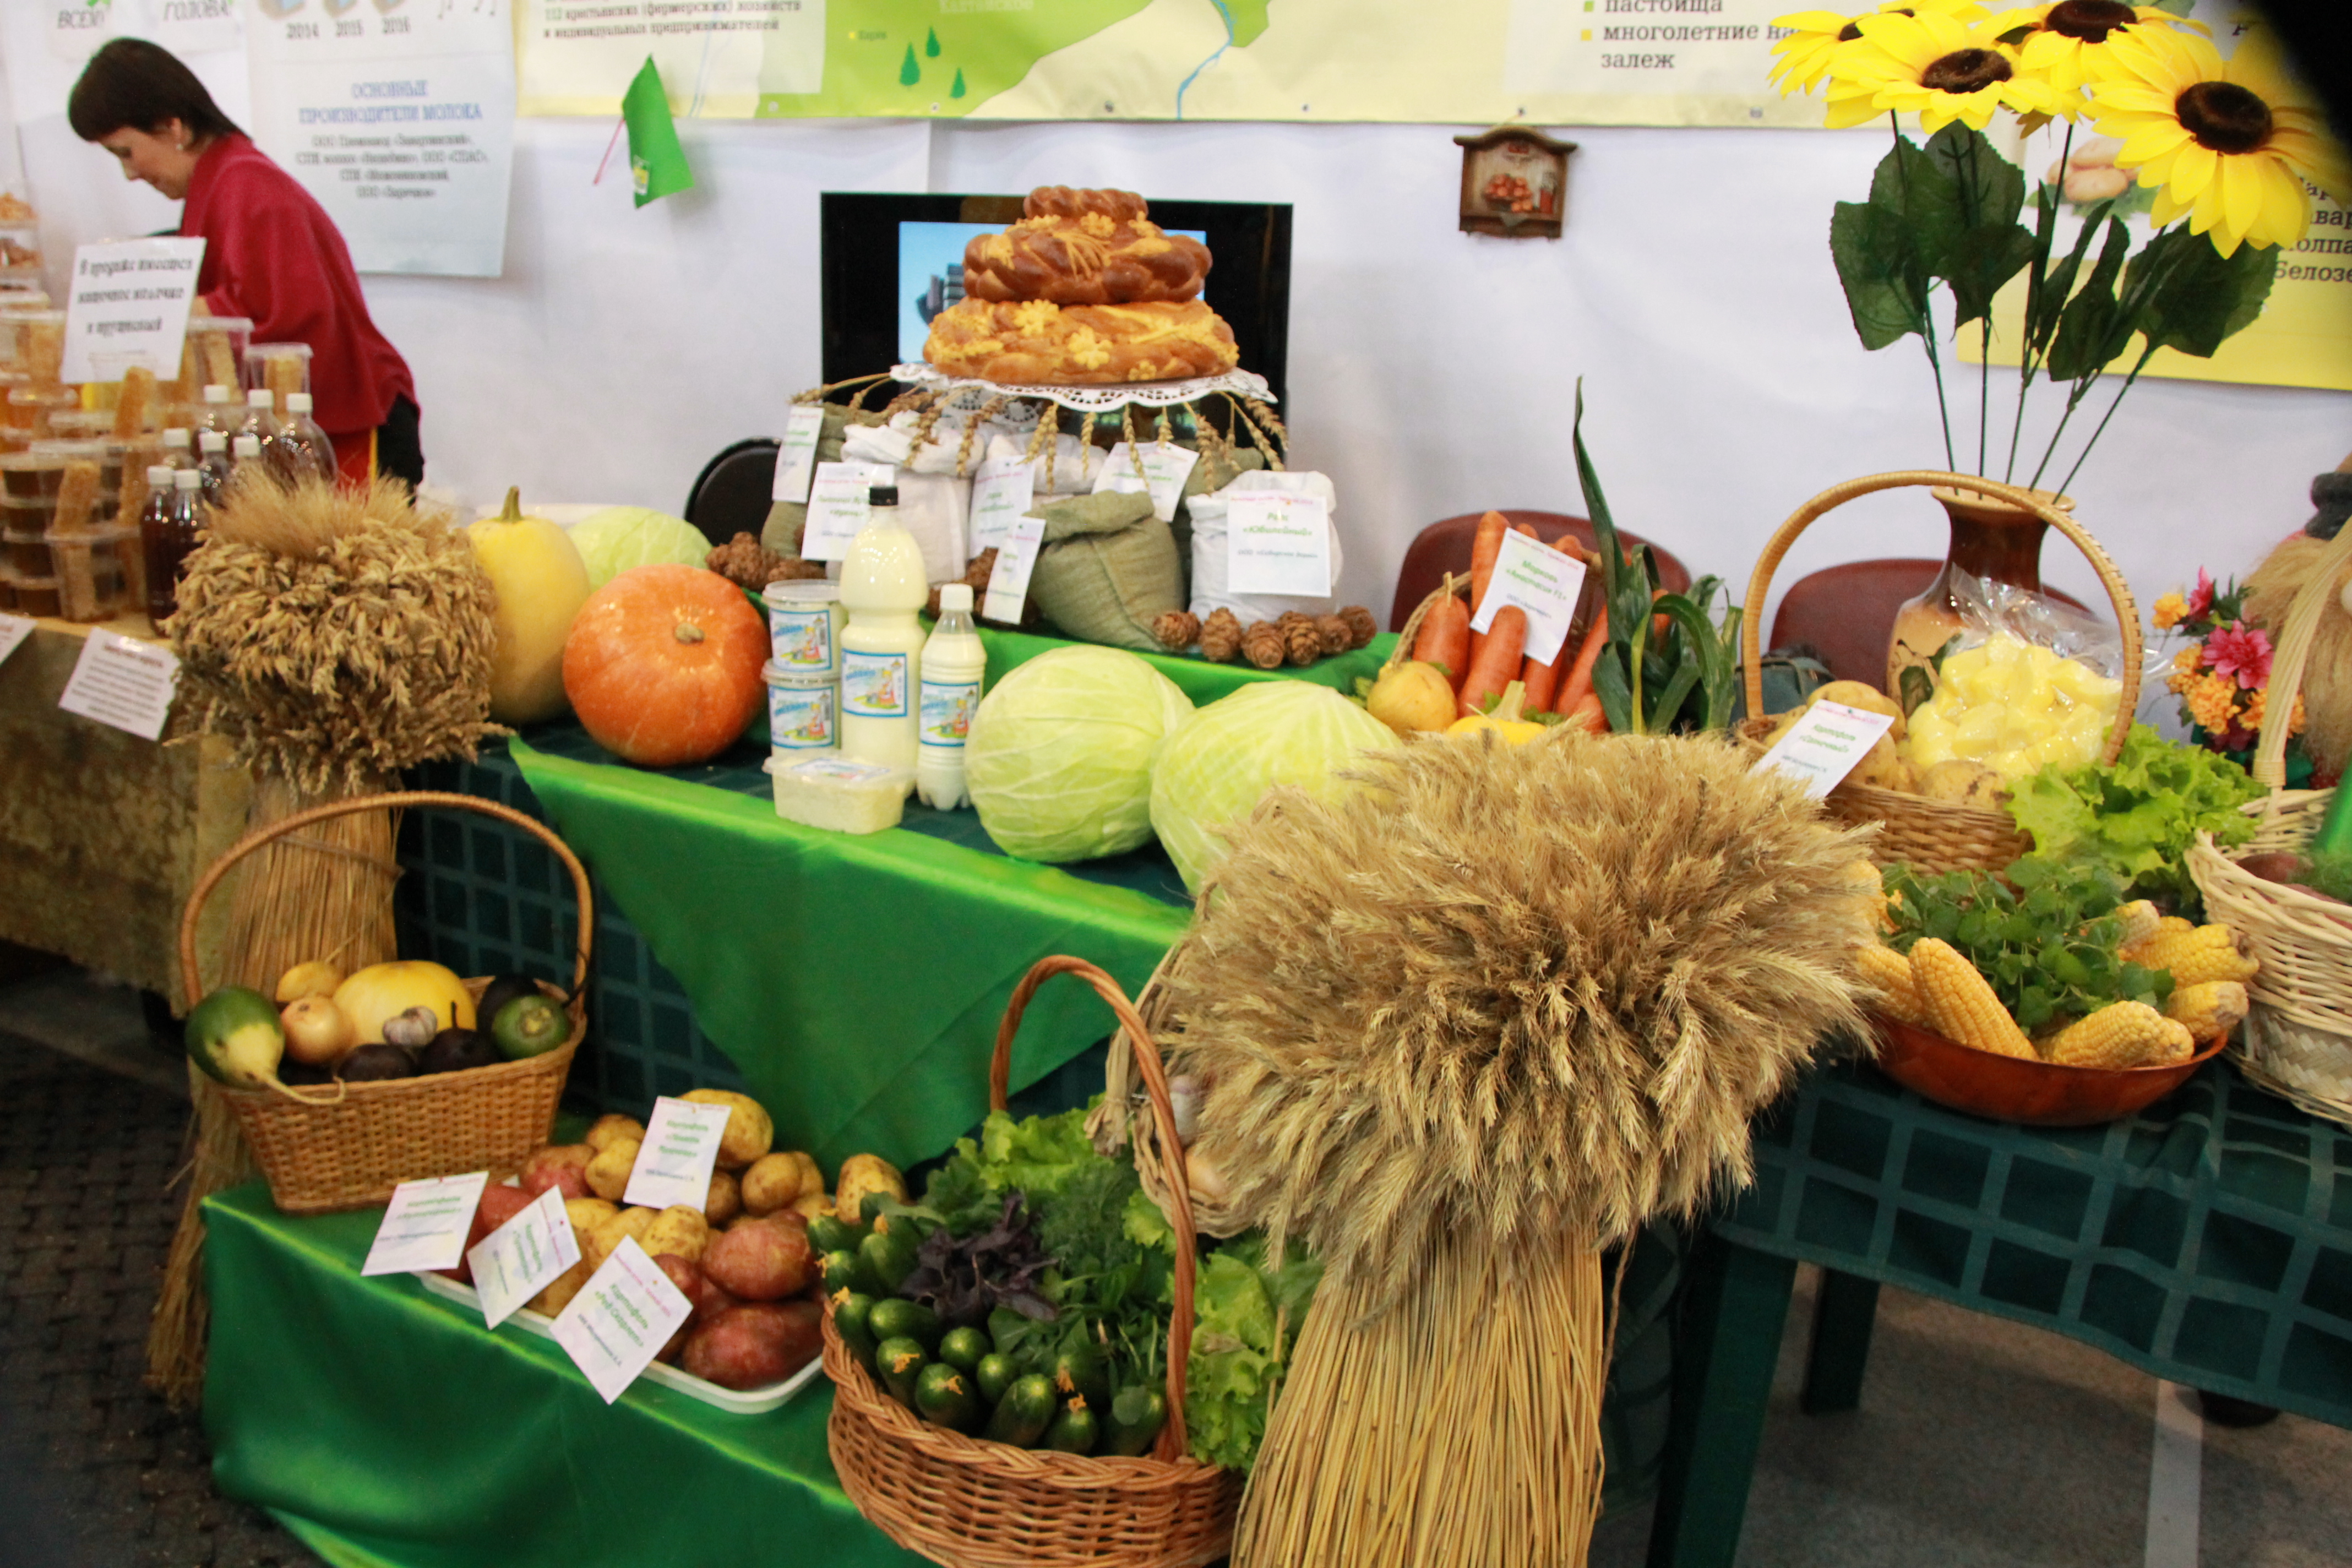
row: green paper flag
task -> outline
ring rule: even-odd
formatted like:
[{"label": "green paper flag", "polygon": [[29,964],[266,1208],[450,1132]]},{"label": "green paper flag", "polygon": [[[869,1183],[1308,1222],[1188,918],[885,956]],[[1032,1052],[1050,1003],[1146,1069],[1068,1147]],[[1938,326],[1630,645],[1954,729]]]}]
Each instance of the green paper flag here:
[{"label": "green paper flag", "polygon": [[667,94],[653,58],[649,55],[622,100],[623,118],[627,130],[635,205],[641,207],[655,199],[691,188],[694,178],[677,138]]}]

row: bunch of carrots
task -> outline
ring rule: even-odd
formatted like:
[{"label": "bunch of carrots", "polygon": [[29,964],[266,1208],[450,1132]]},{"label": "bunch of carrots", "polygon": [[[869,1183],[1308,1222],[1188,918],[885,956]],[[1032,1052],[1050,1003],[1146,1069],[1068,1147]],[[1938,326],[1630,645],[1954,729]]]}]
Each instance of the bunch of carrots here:
[{"label": "bunch of carrots", "polygon": [[[1513,527],[1500,512],[1488,510],[1481,518],[1474,540],[1469,598],[1449,591],[1425,615],[1410,657],[1443,668],[1455,686],[1458,713],[1469,717],[1487,710],[1514,679],[1523,685],[1522,716],[1545,713],[1595,733],[1607,728],[1600,698],[1593,689],[1594,670],[1609,640],[1606,603],[1596,595],[1589,628],[1581,639],[1570,636],[1549,664],[1526,656],[1528,618],[1517,605],[1501,605],[1486,632],[1473,632],[1472,624],[1490,585],[1506,532]],[[1597,571],[1601,558],[1565,534],[1549,546]],[[1515,530],[1535,540],[1534,527],[1522,521]]]}]

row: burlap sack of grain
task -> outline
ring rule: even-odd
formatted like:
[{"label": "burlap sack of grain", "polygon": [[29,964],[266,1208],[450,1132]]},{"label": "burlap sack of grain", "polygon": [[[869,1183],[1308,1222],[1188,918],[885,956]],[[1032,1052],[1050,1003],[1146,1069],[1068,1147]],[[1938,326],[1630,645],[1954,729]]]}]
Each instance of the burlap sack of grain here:
[{"label": "burlap sack of grain", "polygon": [[1148,495],[1106,492],[1051,501],[1034,511],[1046,521],[1040,552],[1031,580],[1029,596],[1045,616],[1070,638],[1146,652],[1164,651],[1150,633],[1152,621],[1161,614],[1183,608],[1180,560],[1170,526],[1154,517]]}]

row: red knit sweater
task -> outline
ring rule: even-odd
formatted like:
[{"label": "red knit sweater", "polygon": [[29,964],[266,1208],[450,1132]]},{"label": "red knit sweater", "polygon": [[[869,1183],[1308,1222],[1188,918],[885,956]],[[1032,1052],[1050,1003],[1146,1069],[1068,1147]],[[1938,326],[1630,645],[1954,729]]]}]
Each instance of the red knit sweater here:
[{"label": "red knit sweater", "polygon": [[383,422],[397,395],[415,396],[408,367],[372,321],[345,243],[321,205],[241,133],[219,137],[199,155],[186,195],[179,234],[207,239],[197,288],[215,314],[251,317],[254,342],[302,342],[310,345],[314,418],[330,434],[349,435],[373,430]]}]

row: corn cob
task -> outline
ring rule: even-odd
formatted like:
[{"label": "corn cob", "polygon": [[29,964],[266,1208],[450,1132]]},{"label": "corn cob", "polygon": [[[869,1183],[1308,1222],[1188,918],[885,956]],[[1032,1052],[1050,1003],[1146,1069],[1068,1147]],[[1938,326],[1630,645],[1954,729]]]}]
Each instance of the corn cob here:
[{"label": "corn cob", "polygon": [[2045,1058],[2055,1064],[2087,1068],[2121,1068],[2159,1065],[2194,1054],[2194,1043],[2187,1026],[2165,1016],[2143,1003],[2127,1001],[2110,1004],[2062,1031],[2046,1042]]},{"label": "corn cob", "polygon": [[2249,1001],[2243,983],[2224,980],[2175,986],[2166,1008],[2167,1016],[2185,1026],[2194,1040],[2210,1040],[2233,1029],[2247,1016]]},{"label": "corn cob", "polygon": [[2127,955],[2131,961],[2147,967],[2169,971],[2177,987],[2192,986],[2212,981],[2247,981],[2258,972],[2258,962],[2240,952],[2238,934],[2224,925],[2210,924],[2184,931],[2165,931],[2139,944]]},{"label": "corn cob", "polygon": [[1939,939],[1928,938],[1916,943],[1911,952],[1911,971],[1923,1011],[1934,1031],[1958,1044],[2006,1056],[2032,1058],[2037,1053],[1988,983],[1959,951]]},{"label": "corn cob", "polygon": [[1864,983],[1876,993],[1881,1010],[1906,1024],[1923,1027],[1929,1026],[1923,1009],[1910,963],[1892,949],[1873,942],[1858,950],[1857,963]]},{"label": "corn cob", "polygon": [[2123,931],[2118,942],[2119,949],[2127,949],[2157,933],[2160,927],[2161,918],[2154,903],[2146,898],[2119,906],[2114,912],[2123,922]]},{"label": "corn cob", "polygon": [[2152,967],[2142,952],[2159,939],[2186,933],[2195,929],[2184,917],[2164,916],[2158,919],[2152,930],[2142,935],[2126,939],[2121,945],[2120,955],[2128,961]]}]

